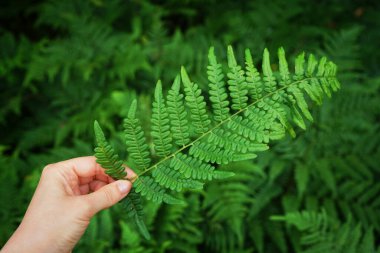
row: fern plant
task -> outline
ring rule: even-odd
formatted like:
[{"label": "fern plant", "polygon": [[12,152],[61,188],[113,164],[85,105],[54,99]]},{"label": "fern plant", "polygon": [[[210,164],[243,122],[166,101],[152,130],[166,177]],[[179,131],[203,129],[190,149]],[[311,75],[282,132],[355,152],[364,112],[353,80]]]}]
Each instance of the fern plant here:
[{"label": "fern plant", "polygon": [[294,225],[301,233],[301,237],[295,233],[291,234],[296,237],[295,241],[298,242],[297,248],[302,248],[296,252],[309,253],[315,253],[332,252],[330,253],[351,252],[353,253],[358,252],[377,252],[375,248],[375,239],[373,235],[373,229],[371,228],[364,230],[360,224],[353,223],[350,217],[347,222],[342,224],[338,221],[328,216],[324,210],[320,212],[311,211],[293,212],[287,213],[283,216],[272,216],[271,219],[275,221],[283,221],[287,223],[287,225]]},{"label": "fern plant", "polygon": [[[172,196],[169,191],[181,191],[185,189],[201,189],[205,181],[230,177],[234,173],[217,170],[217,165],[255,158],[257,152],[268,150],[270,141],[282,139],[287,131],[295,137],[294,125],[306,130],[306,121],[312,121],[313,119],[308,107],[308,98],[320,106],[324,95],[331,96],[332,91],[337,91],[340,85],[336,77],[336,65],[323,57],[318,61],[313,55],[309,55],[306,60],[304,52],[296,58],[294,72],[289,70],[284,49],[278,49],[279,71],[274,72],[271,65],[269,51],[264,49],[261,74],[254,64],[250,50],[245,50],[245,67],[241,66],[236,59],[232,48],[230,45],[227,50],[228,72],[224,72],[214,53],[214,49],[210,48],[208,56],[209,62],[207,69],[209,91],[208,96],[213,113],[208,113],[206,100],[197,84],[191,81],[184,67],[181,68],[181,75],[176,77],[167,95],[163,94],[161,81],[157,83],[152,106],[151,127],[151,135],[153,142],[153,149],[149,148],[144,131],[137,116],[137,100],[132,102],[128,115],[124,122],[125,141],[129,157],[133,162],[136,175],[130,179],[134,185],[134,189],[123,201],[127,207],[129,216],[133,217],[140,231],[145,237],[149,238],[148,230],[144,224],[141,196],[158,203],[179,204],[184,202]],[[106,140],[99,124],[95,122],[95,132],[97,143],[95,154],[98,162],[106,169],[106,173],[117,179],[125,178],[123,163]]]}]

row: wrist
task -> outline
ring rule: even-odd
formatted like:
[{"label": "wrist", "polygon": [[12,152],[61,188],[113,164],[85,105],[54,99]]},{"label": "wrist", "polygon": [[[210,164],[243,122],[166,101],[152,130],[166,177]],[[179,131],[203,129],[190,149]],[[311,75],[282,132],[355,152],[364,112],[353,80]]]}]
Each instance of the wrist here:
[{"label": "wrist", "polygon": [[44,252],[58,252],[54,249],[54,245],[50,242],[55,242],[51,235],[44,233],[39,229],[32,229],[22,223],[20,225],[2,249],[2,253],[25,252],[31,253]]}]

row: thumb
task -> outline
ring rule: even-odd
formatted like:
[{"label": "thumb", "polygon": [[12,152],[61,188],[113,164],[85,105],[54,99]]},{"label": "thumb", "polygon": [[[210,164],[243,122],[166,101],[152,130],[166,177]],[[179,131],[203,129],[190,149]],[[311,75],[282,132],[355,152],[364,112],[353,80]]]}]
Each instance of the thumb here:
[{"label": "thumb", "polygon": [[131,189],[132,185],[130,181],[126,180],[119,180],[104,186],[98,190],[85,196],[87,198],[90,205],[90,209],[91,215],[93,215],[100,211],[109,207],[117,203],[127,195]]}]

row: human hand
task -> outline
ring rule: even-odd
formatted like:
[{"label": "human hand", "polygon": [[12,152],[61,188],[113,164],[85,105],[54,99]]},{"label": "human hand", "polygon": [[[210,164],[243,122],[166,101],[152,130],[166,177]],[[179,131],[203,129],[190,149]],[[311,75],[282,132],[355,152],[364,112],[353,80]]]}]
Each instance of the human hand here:
[{"label": "human hand", "polygon": [[[64,253],[71,251],[84,233],[92,217],[98,212],[115,204],[128,194],[132,186],[131,182],[127,180],[120,180],[116,181],[109,177],[97,163],[95,157],[81,157],[45,166],[38,185],[23,220],[18,228],[6,244],[2,250],[3,253],[12,252],[41,252]],[[129,169],[127,168],[128,178],[135,174]]]}]

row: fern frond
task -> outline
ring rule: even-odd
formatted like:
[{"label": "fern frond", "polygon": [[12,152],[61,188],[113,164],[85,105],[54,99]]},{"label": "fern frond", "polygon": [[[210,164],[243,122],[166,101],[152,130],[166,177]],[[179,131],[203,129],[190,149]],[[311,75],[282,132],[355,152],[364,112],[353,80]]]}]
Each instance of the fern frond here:
[{"label": "fern frond", "polygon": [[[347,222],[341,225],[337,220],[332,219],[327,216],[325,210],[319,213],[311,211],[303,211],[301,212],[294,212],[288,213],[284,216],[272,216],[271,219],[275,221],[284,221],[290,225],[294,225],[302,233],[301,240],[304,250],[301,252],[308,253],[317,253],[330,252],[334,253],[353,252],[375,252],[374,248],[375,242],[372,229],[368,229],[364,234],[360,224],[356,224],[349,218]],[[365,249],[368,251],[361,251]]]},{"label": "fern frond", "polygon": [[190,141],[189,136],[189,129],[187,117],[187,113],[183,104],[183,94],[180,93],[180,78],[178,75],[175,79],[171,88],[168,92],[167,99],[167,106],[171,124],[171,131],[176,144],[182,146],[186,145]]},{"label": "fern frond", "polygon": [[170,165],[173,169],[177,170],[187,178],[197,179],[204,180],[212,180],[213,178],[218,179],[226,178],[235,175],[231,172],[220,171],[216,171],[214,167],[199,160],[181,153],[177,153],[173,158]]},{"label": "fern frond", "polygon": [[[180,69],[185,92],[185,99],[195,131],[198,136],[192,141],[184,145],[190,135],[190,129],[182,128],[181,133],[175,131],[179,129],[169,127],[161,86],[158,82],[155,94],[155,100],[153,108],[152,131],[155,147],[158,147],[157,154],[163,158],[155,164],[148,167],[150,162],[148,146],[143,143],[144,136],[141,127],[137,127],[138,133],[129,134],[129,139],[134,141],[130,150],[130,156],[139,162],[144,171],[139,174],[140,176],[157,168],[161,164],[174,159],[181,153],[188,152],[202,163],[226,163],[243,159],[253,159],[256,155],[249,152],[261,150],[257,145],[282,138],[287,130],[291,135],[295,135],[292,122],[302,128],[306,128],[304,117],[308,120],[312,120],[304,94],[308,94],[313,101],[320,103],[327,90],[334,91],[339,88],[339,83],[335,77],[337,66],[323,58],[318,62],[313,56],[309,57],[307,65],[305,67],[305,53],[300,54],[296,59],[294,75],[290,73],[283,49],[279,49],[280,80],[277,79],[271,68],[268,49],[264,49],[263,60],[263,82],[260,81],[252,62],[250,52],[246,51],[246,60],[248,76],[251,83],[248,88],[244,71],[237,63],[231,47],[228,47],[228,53],[229,73],[227,82],[232,100],[231,109],[237,110],[234,114],[228,115],[222,121],[220,116],[213,126],[206,110],[206,103],[197,84],[191,82],[184,68]],[[174,108],[175,96],[181,97],[179,93],[179,82],[178,77],[169,95],[171,112],[176,112],[176,127],[181,121],[181,128],[187,122],[182,105],[178,103],[178,109]],[[209,53],[211,82],[221,82],[220,70],[211,49]],[[136,124],[135,114],[136,110],[136,101],[132,105],[127,121],[129,129],[133,133],[132,123]],[[181,136],[181,148],[171,153],[171,135]],[[258,100],[248,101],[248,89],[253,87],[256,89]],[[192,165],[180,168],[186,173],[186,178],[193,174]],[[212,90],[224,94],[222,83],[218,83]],[[219,110],[224,107],[224,97],[215,100],[219,105]],[[233,145],[231,138],[236,136],[236,145]],[[266,92],[264,96],[259,95],[262,90]],[[313,73],[318,64],[317,74]],[[173,166],[179,166],[177,161]],[[216,97],[212,93],[210,97]],[[165,185],[169,188],[174,186]],[[247,144],[247,148],[242,146]]]},{"label": "fern frond", "polygon": [[209,87],[210,101],[211,101],[214,114],[214,119],[217,121],[221,121],[225,120],[228,116],[229,112],[229,101],[227,100],[228,96],[225,88],[224,75],[222,69],[222,65],[217,62],[213,47],[211,47],[208,54],[209,64],[207,73],[209,82]]},{"label": "fern frond", "polygon": [[208,129],[211,122],[207,113],[206,108],[206,103],[203,96],[201,94],[201,90],[196,83],[191,82],[186,71],[183,66],[181,69],[181,75],[184,86],[186,104],[189,108],[191,113],[190,115],[193,122],[191,122],[195,129],[195,133],[200,134],[207,132]]},{"label": "fern frond", "polygon": [[148,176],[140,176],[135,180],[134,184],[136,193],[140,193],[141,195],[146,197],[149,200],[151,200],[158,203],[164,202],[168,204],[183,204],[183,201],[175,198],[167,194],[164,189],[159,184],[154,181],[154,179]]},{"label": "fern frond", "polygon": [[233,131],[242,136],[248,139],[257,143],[268,143],[270,139],[272,139],[270,130],[278,126],[275,122],[276,119],[275,114],[268,113],[265,111],[258,108],[253,108],[245,110],[244,116],[237,116],[233,118],[227,123],[226,127],[231,131]]},{"label": "fern frond", "polygon": [[151,134],[153,138],[153,142],[155,150],[158,156],[163,157],[167,156],[171,153],[172,143],[171,145],[172,140],[170,132],[169,116],[166,110],[166,107],[162,93],[162,86],[160,81],[158,81],[155,91],[155,99],[152,106],[152,117],[151,121],[152,125],[152,129]]},{"label": "fern frond", "polygon": [[279,70],[281,79],[278,83],[282,86],[284,86],[290,83],[291,81],[291,79],[287,61],[285,56],[285,52],[283,48],[282,47],[278,49],[279,66]]},{"label": "fern frond", "polygon": [[[295,137],[294,125],[306,130],[306,121],[313,121],[309,110],[306,95],[313,101],[320,105],[325,94],[329,94],[339,88],[339,83],[336,78],[336,66],[325,58],[318,61],[311,55],[305,64],[305,53],[300,54],[296,59],[294,73],[290,72],[284,49],[278,49],[279,74],[273,72],[270,63],[269,52],[266,48],[263,54],[262,75],[256,70],[249,50],[245,54],[246,66],[245,70],[237,63],[232,49],[229,45],[227,52],[228,63],[227,82],[224,82],[224,76],[221,66],[217,61],[212,47],[209,52],[208,78],[210,87],[209,96],[213,110],[212,118],[208,115],[206,102],[198,85],[191,82],[185,69],[181,67],[181,77],[185,95],[184,100],[180,90],[180,78],[176,78],[165,100],[160,81],[156,85],[152,113],[152,131],[153,147],[156,152],[155,163],[151,164],[150,153],[140,123],[136,117],[136,100],[132,103],[128,116],[124,123],[127,148],[129,155],[137,165],[138,172],[134,180],[135,191],[148,199],[158,203],[178,204],[183,202],[171,196],[167,191],[181,191],[188,188],[195,189],[203,188],[203,180],[222,179],[230,176],[234,173],[216,170],[214,165],[256,158],[256,153],[267,149],[269,141],[282,139],[287,131]],[[187,121],[187,112],[191,120]],[[174,149],[176,143],[180,147]],[[227,99],[231,98],[231,105]]]},{"label": "fern frond", "polygon": [[[105,170],[106,174],[116,179],[124,179],[127,174],[123,165],[123,163],[115,153],[113,149],[107,142],[100,126],[96,120],[94,126],[95,134],[98,145],[95,149],[95,157],[98,159],[96,160]],[[134,190],[136,189],[131,189],[130,193],[122,201],[123,204],[127,211],[128,216],[133,219],[139,230],[144,237],[149,240],[150,239],[150,235],[143,220],[144,215],[140,195]]]},{"label": "fern frond", "polygon": [[[205,225],[208,236],[208,240],[212,241],[212,238],[219,238],[220,233],[226,233],[226,230],[233,232],[228,236],[227,241],[214,240],[215,245],[210,245],[212,249],[216,250],[218,252],[237,252],[234,249],[226,251],[221,250],[218,248],[224,248],[219,244],[225,244],[233,247],[235,245],[242,245],[245,238],[244,235],[244,229],[246,225],[244,222],[244,218],[249,210],[249,205],[252,204],[252,195],[255,193],[252,187],[254,180],[258,178],[255,172],[252,168],[252,163],[248,161],[231,164],[228,169],[232,169],[237,172],[234,177],[229,179],[210,183],[206,190],[205,198],[203,202],[204,215],[208,218],[205,219]],[[219,171],[223,171],[228,166],[221,166]],[[207,241],[207,245],[211,242]]]},{"label": "fern frond", "polygon": [[123,165],[123,161],[120,160],[118,155],[115,153],[114,149],[110,146],[106,140],[103,132],[98,122],[96,120],[94,123],[94,128],[97,145],[95,149],[95,153],[96,161],[104,168],[106,173],[112,177],[117,179],[121,179],[125,178],[127,174]]},{"label": "fern frond", "polygon": [[257,100],[261,98],[262,97],[263,87],[261,80],[260,74],[255,66],[254,66],[252,57],[251,53],[249,49],[245,49],[246,69],[246,76],[247,88],[249,89],[249,93],[251,97],[253,100]]},{"label": "fern frond", "polygon": [[195,253],[200,251],[195,246],[193,251],[189,251],[188,245],[192,244],[196,245],[203,241],[203,234],[200,229],[202,220],[202,214],[200,209],[200,205],[199,197],[192,196],[187,199],[188,205],[183,208],[182,214],[179,219],[172,224],[171,229],[174,236],[174,232],[180,241],[174,242],[180,251],[188,253],[192,252]]},{"label": "fern frond", "polygon": [[313,118],[308,108],[308,106],[303,93],[299,88],[295,87],[291,87],[286,90],[295,98],[295,102],[307,120],[311,121],[312,123],[313,119]]},{"label": "fern frond", "polygon": [[243,137],[227,130],[219,129],[215,129],[215,130],[211,132],[208,138],[208,141],[221,148],[225,148],[233,151],[246,152],[250,149],[250,141]]},{"label": "fern frond", "polygon": [[184,189],[202,189],[204,184],[199,181],[194,180],[185,178],[184,175],[168,166],[163,165],[161,164],[152,173],[152,175],[159,184],[171,190],[174,190],[179,192],[183,190]]},{"label": "fern frond", "polygon": [[136,192],[134,188],[132,188],[128,195],[123,199],[121,203],[123,204],[126,210],[129,217],[133,219],[136,225],[141,233],[145,238],[145,239],[149,240],[151,237],[147,228],[143,220],[144,213],[143,208],[142,201],[139,193]]},{"label": "fern frond", "polygon": [[232,161],[232,157],[234,153],[232,151],[220,148],[219,148],[211,143],[208,143],[198,142],[193,145],[192,146],[189,151],[189,154],[192,155],[197,158],[204,161],[209,162],[221,164],[226,164],[231,161]]},{"label": "fern frond", "polygon": [[278,221],[284,221],[289,224],[296,226],[299,230],[306,230],[317,231],[322,229],[322,231],[326,231],[328,224],[327,215],[326,213],[323,209],[321,213],[306,211],[300,212],[296,212],[288,213],[284,216],[273,216],[272,215],[271,220]]},{"label": "fern frond", "polygon": [[247,107],[248,98],[247,93],[248,95],[247,83],[246,83],[244,71],[241,66],[237,64],[232,47],[228,45],[227,59],[228,57],[228,64],[230,71],[227,75],[229,78],[227,82],[229,86],[228,87],[232,99],[232,103],[231,108],[234,110],[240,110]]},{"label": "fern frond", "polygon": [[139,120],[136,117],[137,103],[135,99],[132,103],[128,113],[128,117],[124,121],[124,133],[127,150],[129,154],[134,161],[137,166],[133,169],[138,172],[146,170],[149,166],[151,162],[150,154],[148,145],[146,143],[146,139]]},{"label": "fern frond", "polygon": [[270,57],[268,49],[265,48],[264,50],[262,66],[263,73],[264,89],[267,94],[275,92],[277,88],[277,84],[275,76],[273,74],[270,62]]},{"label": "fern frond", "polygon": [[198,246],[203,240],[202,226],[203,218],[200,208],[201,202],[198,194],[190,194],[186,200],[186,205],[167,205],[161,206],[160,215],[155,233],[160,235],[160,241],[165,241],[170,242],[164,251],[168,251],[181,253],[195,253],[199,252]]}]

